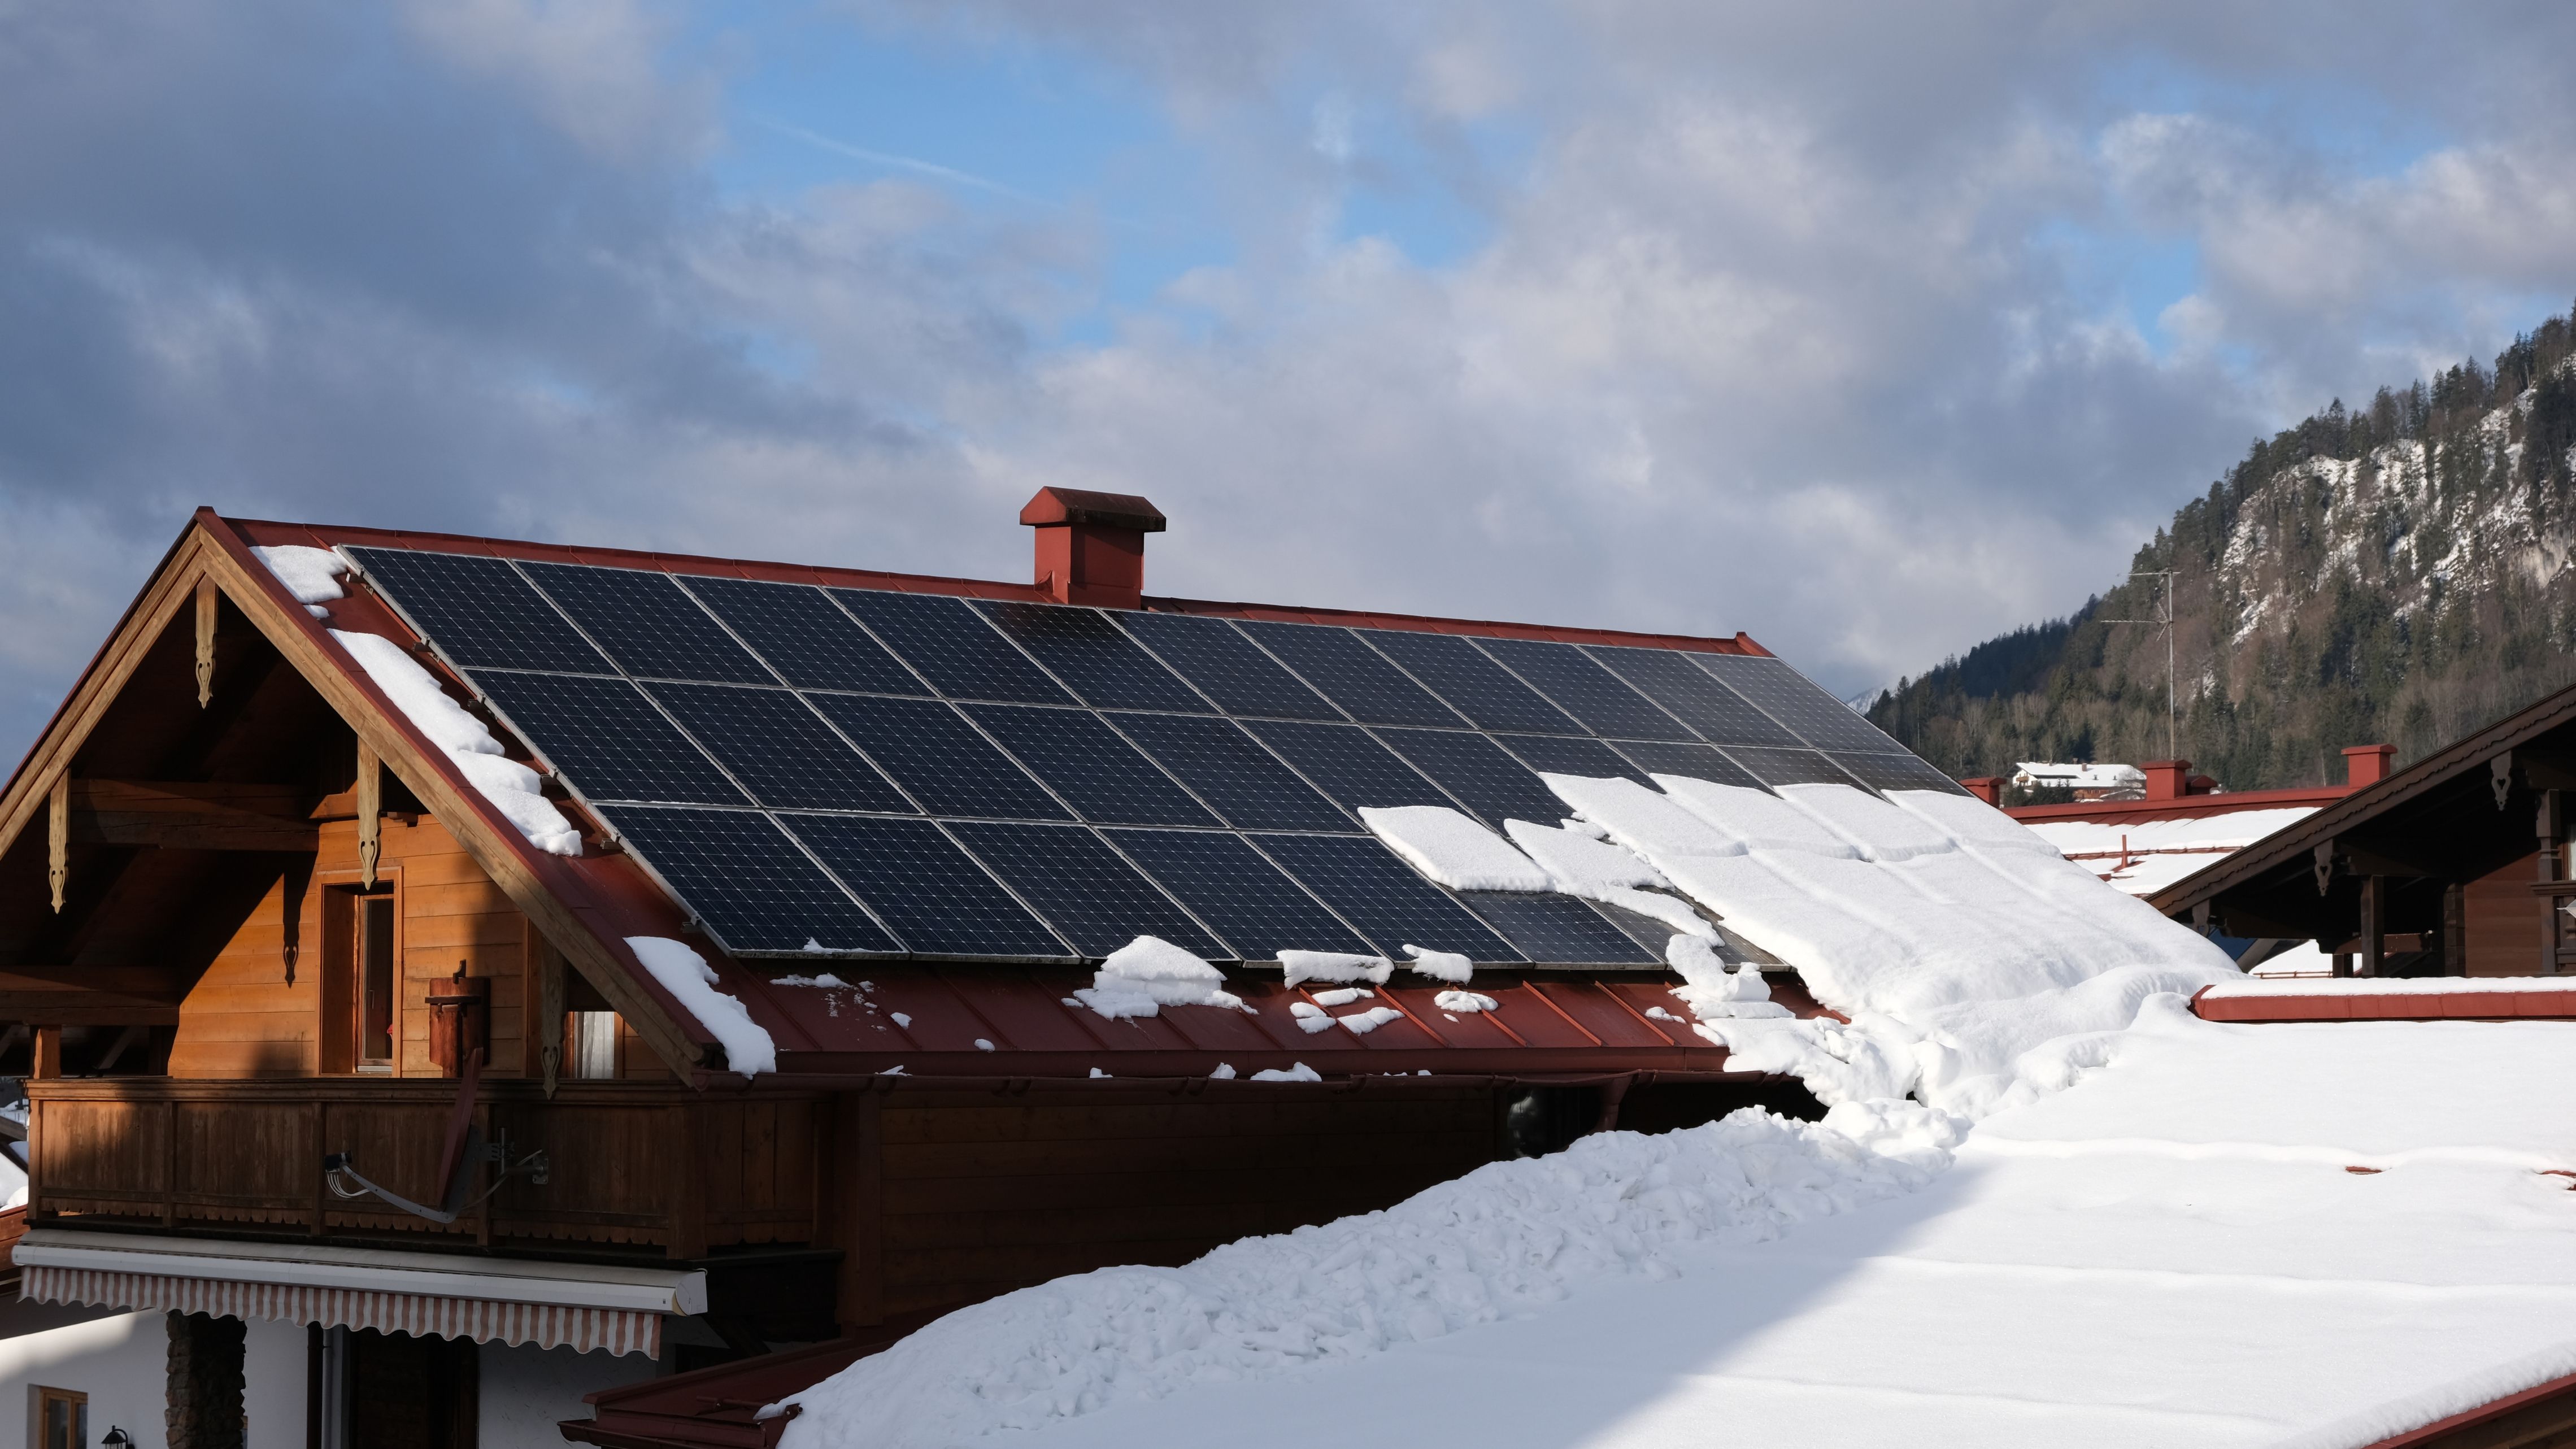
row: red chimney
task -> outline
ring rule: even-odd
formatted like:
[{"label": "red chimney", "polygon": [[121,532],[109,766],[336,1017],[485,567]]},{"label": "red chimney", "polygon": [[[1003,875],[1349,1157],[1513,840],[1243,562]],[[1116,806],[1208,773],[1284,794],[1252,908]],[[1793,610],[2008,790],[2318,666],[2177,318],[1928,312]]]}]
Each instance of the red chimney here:
[{"label": "red chimney", "polygon": [[2004,777],[1996,776],[1964,777],[1958,782],[1978,799],[1990,805],[1999,805],[1999,796]]},{"label": "red chimney", "polygon": [[2347,779],[2349,787],[2356,789],[2375,784],[2386,778],[2391,771],[2394,749],[2391,744],[2345,747],[2342,752],[2347,762]]},{"label": "red chimney", "polygon": [[2187,760],[2144,761],[2140,767],[2146,778],[2145,799],[2152,801],[2180,799],[2189,793],[2191,762]]},{"label": "red chimney", "polygon": [[1060,602],[1135,609],[1141,607],[1143,535],[1165,530],[1167,520],[1147,499],[1137,496],[1048,487],[1040,489],[1018,516],[1021,523],[1036,528],[1035,584]]}]

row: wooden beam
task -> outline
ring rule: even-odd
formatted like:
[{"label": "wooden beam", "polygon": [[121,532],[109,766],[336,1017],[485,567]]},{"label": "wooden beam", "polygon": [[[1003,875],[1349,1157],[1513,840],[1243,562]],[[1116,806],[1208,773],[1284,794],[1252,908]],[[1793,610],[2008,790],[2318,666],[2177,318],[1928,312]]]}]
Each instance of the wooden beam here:
[{"label": "wooden beam", "polygon": [[74,965],[43,963],[0,964],[0,991],[33,992],[98,992],[175,1004],[185,995],[186,985],[163,967],[113,964]]},{"label": "wooden beam", "polygon": [[40,1080],[56,1079],[62,1075],[61,1030],[60,1025],[45,1025],[35,1028],[31,1077]]},{"label": "wooden beam", "polygon": [[2386,954],[2386,877],[2374,874],[2363,876],[2360,903],[2360,975],[2376,979],[2383,974]]},{"label": "wooden beam", "polygon": [[212,703],[216,637],[220,595],[212,578],[200,574],[194,590],[195,610],[195,674],[201,710]]},{"label": "wooden beam", "polygon": [[377,873],[381,847],[381,769],[374,749],[361,739],[356,746],[356,777],[354,792],[358,831],[357,849],[362,887],[373,888],[377,883]]},{"label": "wooden beam", "polygon": [[175,1003],[147,1001],[99,993],[64,991],[22,992],[0,989],[0,1020],[44,1028],[67,1026],[176,1026],[180,1021],[180,1006]]},{"label": "wooden beam", "polygon": [[66,771],[55,778],[48,796],[48,874],[52,909],[57,915],[63,911],[68,880],[69,811],[69,777]]},{"label": "wooden beam", "polygon": [[310,792],[302,787],[272,784],[77,780],[68,782],[69,838],[87,844],[205,850],[311,852],[318,848],[319,827],[308,818]]},{"label": "wooden beam", "polygon": [[[2535,818],[2538,883],[2554,883],[2565,878],[2561,866],[2561,845],[2566,833],[2565,794],[2556,787],[2542,790]],[[2565,915],[2553,907],[2544,913],[2539,974],[2554,975],[2560,971],[2560,950]]]}]

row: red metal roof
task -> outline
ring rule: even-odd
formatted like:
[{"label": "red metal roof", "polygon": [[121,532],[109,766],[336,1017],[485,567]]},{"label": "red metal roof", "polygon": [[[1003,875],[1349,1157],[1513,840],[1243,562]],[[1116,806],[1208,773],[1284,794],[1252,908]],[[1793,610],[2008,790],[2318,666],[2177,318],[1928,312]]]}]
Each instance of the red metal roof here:
[{"label": "red metal roof", "polygon": [[2357,787],[2347,785],[2190,795],[2160,799],[2102,800],[2064,804],[2007,807],[2005,813],[2026,824],[2078,822],[2129,824],[2168,819],[2201,818],[2245,811],[2297,807],[2321,807],[2344,797]]},{"label": "red metal roof", "polygon": [[2534,986],[2527,989],[2383,992],[2357,988],[2355,982],[2320,978],[2311,990],[2274,983],[2261,994],[2232,994],[2226,987],[2203,987],[2190,1003],[2195,1014],[2209,1021],[2259,1023],[2349,1021],[2576,1019],[2576,979],[2563,986]]}]

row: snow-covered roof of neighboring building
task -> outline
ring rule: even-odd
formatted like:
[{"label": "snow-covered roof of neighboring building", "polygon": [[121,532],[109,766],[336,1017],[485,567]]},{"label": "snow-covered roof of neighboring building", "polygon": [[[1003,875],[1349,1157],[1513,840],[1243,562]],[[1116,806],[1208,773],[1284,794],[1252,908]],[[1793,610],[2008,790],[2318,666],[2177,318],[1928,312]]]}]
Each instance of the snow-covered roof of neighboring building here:
[{"label": "snow-covered roof of neighboring building", "polygon": [[2283,1445],[2362,1449],[2576,1373],[2576,1162],[2558,1106],[2576,1086],[2576,1024],[2463,1022],[2237,1026],[2200,1021],[2171,995],[2151,998],[2132,1030],[2064,1042],[2024,1063],[2021,1096],[1964,1134],[1923,1108],[1851,1105],[1813,1128],[1750,1115],[1663,1137],[1598,1136],[1554,1157],[1494,1165],[1381,1214],[1237,1244],[1179,1270],[1110,1270],[1031,1289],[967,1311],[803,1394],[784,1449],[965,1443],[1006,1425],[1027,1449],[1214,1441],[1248,1449],[1477,1443],[1647,1449],[1683,1443],[2047,1446]]},{"label": "snow-covered roof of neighboring building", "polygon": [[2143,786],[2146,778],[2145,773],[2134,765],[2113,763],[2108,764],[2043,762],[2019,762],[2015,779],[2022,783],[2058,787],[2085,788],[2114,788]]},{"label": "snow-covered roof of neighboring building", "polygon": [[2026,820],[2025,824],[2050,844],[2119,889],[2134,896],[2145,897],[2314,812],[2315,805],[2254,807],[2227,814],[2164,818]]}]

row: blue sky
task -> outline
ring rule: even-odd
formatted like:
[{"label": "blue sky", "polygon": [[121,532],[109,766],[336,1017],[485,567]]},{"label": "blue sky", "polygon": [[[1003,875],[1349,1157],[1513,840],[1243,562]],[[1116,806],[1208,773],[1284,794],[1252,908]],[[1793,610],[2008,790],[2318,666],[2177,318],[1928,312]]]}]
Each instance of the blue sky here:
[{"label": "blue sky", "polygon": [[2265,433],[2326,403],[2495,350],[2576,295],[2576,105],[2561,75],[2576,10],[2507,2],[2466,25],[2423,7],[2365,2],[1738,6],[1674,0],[1169,5],[1150,0],[390,0],[246,0],[217,12],[150,0],[0,9],[0,401],[0,735],[31,735],[192,507],[1005,578],[1029,567],[1016,507],[1046,483],[1146,493],[1174,519],[1149,554],[1149,587],[1171,593],[1757,637],[1846,694],[2075,604],[2125,573],[2130,551]]}]

